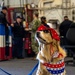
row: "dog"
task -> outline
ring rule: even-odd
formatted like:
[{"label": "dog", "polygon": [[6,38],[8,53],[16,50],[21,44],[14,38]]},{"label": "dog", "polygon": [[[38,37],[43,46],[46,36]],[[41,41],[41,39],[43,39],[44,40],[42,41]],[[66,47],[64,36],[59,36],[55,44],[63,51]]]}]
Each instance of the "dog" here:
[{"label": "dog", "polygon": [[36,75],[65,75],[66,74],[65,67],[64,58],[66,57],[66,53],[64,49],[62,47],[61,49],[60,43],[60,39],[58,35],[55,30],[51,28],[47,28],[46,26],[42,25],[40,26],[39,26],[36,32],[36,35],[35,35],[37,42],[38,40],[39,47],[39,51],[37,55],[36,59],[40,60],[39,61],[38,69],[37,70]]}]

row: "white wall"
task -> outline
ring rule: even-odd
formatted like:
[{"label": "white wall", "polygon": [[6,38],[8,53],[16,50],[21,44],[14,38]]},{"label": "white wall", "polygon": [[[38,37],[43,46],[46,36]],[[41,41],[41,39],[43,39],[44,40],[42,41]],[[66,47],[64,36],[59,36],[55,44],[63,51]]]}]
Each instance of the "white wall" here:
[{"label": "white wall", "polygon": [[[24,5],[25,3],[26,5],[26,0],[15,0],[9,0],[9,2],[10,7],[19,7]],[[29,4],[33,3],[37,5],[39,0],[27,0],[28,5]],[[7,6],[7,2],[8,0],[4,0],[5,6]],[[20,2],[20,1],[21,1],[21,5]]]},{"label": "white wall", "polygon": [[[62,10],[61,9],[59,10],[55,9],[57,10],[49,10],[44,12],[44,15],[47,16],[47,19],[54,18],[58,18],[60,21],[60,23],[63,19]],[[11,7],[20,7],[20,0],[9,0],[10,8]],[[62,3],[62,0],[54,0],[53,4],[52,2],[52,7],[59,5],[63,4]],[[27,0],[28,4],[29,4],[33,3],[37,5],[39,2],[40,1],[42,0]],[[21,6],[23,6],[23,4],[26,4],[26,0],[21,0]],[[74,2],[75,5],[75,0],[71,0],[71,6]],[[7,6],[7,2],[8,0],[4,0],[5,2],[6,7]],[[3,0],[0,0],[1,1]],[[24,2],[23,3],[23,1],[24,1]],[[42,3],[41,4],[42,6]],[[42,11],[42,13],[43,13],[43,12]],[[71,16],[72,16],[72,15],[71,14]]]},{"label": "white wall", "polygon": [[[60,23],[61,22],[62,22],[63,19],[62,14],[62,10],[60,9],[51,9],[53,10],[49,10],[45,11],[45,15],[47,18],[47,20],[52,19],[58,19]],[[53,4],[52,2],[52,7],[57,7],[55,6],[60,5],[61,7],[62,1],[63,0],[54,0]]]},{"label": "white wall", "polygon": [[[48,22],[49,19],[58,19],[60,23],[62,21],[63,17],[62,17],[62,10],[61,9],[56,9],[54,8],[54,9],[44,10],[43,12],[44,12],[43,16],[46,16]],[[50,4],[46,4],[45,6],[42,5],[43,2],[39,3],[40,5],[39,6],[40,8],[43,7],[45,8],[46,5],[46,9],[48,7],[48,8],[51,8],[51,7],[56,7],[57,5],[60,5],[61,6],[62,3],[62,0],[54,0],[54,2],[51,4],[51,7],[49,6]],[[41,18],[42,14],[40,15]],[[40,6],[42,6],[40,7]]]},{"label": "white wall", "polygon": [[[20,7],[20,1],[21,0],[9,0],[9,5],[11,7]],[[7,3],[8,0],[4,0],[6,6],[9,6],[7,5],[8,1]],[[23,5],[22,0],[21,1],[22,4],[21,5]]]},{"label": "white wall", "polygon": [[[12,7],[16,6],[20,6],[20,0],[9,0],[10,3],[10,6],[14,6]],[[52,6],[57,5],[61,5],[62,4],[62,0],[54,0],[54,4],[53,2]],[[33,3],[37,5],[38,4],[40,0],[27,0],[27,2],[30,3],[28,4]],[[26,4],[26,0],[22,0],[21,1],[22,5],[25,4]],[[6,6],[7,4],[7,2],[8,0],[4,0],[5,4]],[[71,0],[72,4],[74,3],[75,5],[75,0]],[[24,3],[22,2],[24,1]],[[0,0],[1,1],[3,0]]]},{"label": "white wall", "polygon": [[52,9],[54,10],[49,10],[44,12],[44,16],[46,16],[48,22],[49,19],[58,19],[59,21],[60,22],[61,22],[63,18],[62,17],[62,10],[56,9]]},{"label": "white wall", "polygon": [[52,6],[61,5],[62,4],[62,0],[54,0],[54,1],[52,5]]},{"label": "white wall", "polygon": [[[46,12],[44,9],[44,14],[47,18],[47,20],[50,19],[59,19],[60,22],[64,21],[63,20],[64,15],[62,15],[62,9],[58,9],[52,10],[54,9],[50,10],[46,10]],[[59,6],[57,5],[61,6],[62,4],[62,0],[54,0],[54,1],[51,6],[54,7]],[[74,10],[72,9],[68,12],[70,12],[69,17],[70,20],[72,20],[72,10]],[[71,7],[74,3],[74,8],[75,6],[75,0],[71,0]],[[41,2],[40,4],[42,4]],[[47,5],[46,4],[46,6],[47,6]],[[48,4],[48,6],[49,6],[49,5]],[[43,7],[44,7],[44,6],[43,5]],[[74,9],[75,10],[75,7]]]},{"label": "white wall", "polygon": [[71,0],[71,3],[75,5],[75,0]]}]

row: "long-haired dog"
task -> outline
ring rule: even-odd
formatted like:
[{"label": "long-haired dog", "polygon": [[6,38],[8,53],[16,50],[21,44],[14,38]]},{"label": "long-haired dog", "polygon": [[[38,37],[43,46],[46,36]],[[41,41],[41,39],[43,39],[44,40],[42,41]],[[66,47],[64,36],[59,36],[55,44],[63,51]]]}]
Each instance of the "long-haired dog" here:
[{"label": "long-haired dog", "polygon": [[65,66],[64,59],[66,56],[66,54],[65,50],[62,49],[60,45],[60,40],[58,35],[55,30],[51,28],[47,28],[46,26],[42,25],[40,26],[39,26],[36,32],[36,38],[39,44],[39,51],[37,55],[37,59],[39,60],[39,64],[38,69],[36,73],[36,75],[65,75]]}]

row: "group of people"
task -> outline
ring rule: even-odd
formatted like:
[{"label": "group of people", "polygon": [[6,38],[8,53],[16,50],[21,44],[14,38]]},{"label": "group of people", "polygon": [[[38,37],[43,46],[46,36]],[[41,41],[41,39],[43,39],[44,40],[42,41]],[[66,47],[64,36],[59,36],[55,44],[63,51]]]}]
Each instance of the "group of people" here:
[{"label": "group of people", "polygon": [[[16,21],[12,24],[9,24],[8,21],[6,19],[7,8],[5,7],[3,7],[1,12],[0,13],[0,23],[3,23],[5,26],[5,31],[6,35],[5,33],[6,37],[6,41],[7,41],[9,32],[8,27],[9,25],[12,27],[13,39],[13,47],[12,54],[13,58],[17,57],[18,58],[23,58],[22,51],[23,53],[23,42],[25,39],[24,38],[25,32],[22,21],[22,18],[19,16],[16,17]],[[38,15],[40,15],[38,13],[34,13],[33,16],[33,21],[31,23],[31,30],[32,28],[31,34],[32,32],[31,37],[31,41],[32,49],[35,53],[36,55],[38,52],[38,45],[36,40],[35,39],[35,33],[38,27],[42,24],[47,27],[51,27],[48,25],[47,24],[46,17],[44,16],[41,17],[39,21]],[[65,20],[61,23],[59,28],[60,36],[64,36],[64,41],[65,43],[65,39],[66,33],[70,26],[73,22],[68,19],[68,16],[65,16],[64,19]]]},{"label": "group of people", "polygon": [[6,44],[9,43],[9,38],[8,40],[9,36],[9,26],[11,26],[12,30],[12,34],[13,32],[12,37],[13,44],[12,55],[13,58],[19,58],[17,59],[22,58],[23,58],[22,51],[23,53],[23,48],[24,34],[24,29],[22,21],[22,18],[19,16],[16,17],[16,21],[12,24],[9,23],[6,18],[6,15],[8,11],[7,7],[2,7],[2,11],[0,13],[0,24],[4,25],[5,27],[5,42]]},{"label": "group of people", "polygon": [[[60,23],[59,28],[59,35],[61,39],[60,38],[60,43],[61,47],[63,45],[68,45],[66,37],[67,32],[70,27],[73,23],[73,21],[69,20],[68,16],[64,16],[64,20]],[[39,26],[43,24],[44,26],[49,27],[50,27],[47,22],[46,19],[46,17],[44,16],[41,17],[39,23],[35,23],[39,21],[37,20],[39,20],[37,16],[36,17],[35,19],[34,17],[35,21],[33,19],[34,22],[32,28],[33,33],[32,36],[33,36],[32,39],[32,48],[37,55],[38,51],[38,45],[36,41],[35,39],[34,41],[35,37],[35,33],[38,27]],[[35,28],[35,32],[34,30]],[[37,26],[37,24],[38,24],[38,25]],[[62,37],[64,38],[61,38]],[[63,42],[63,43],[62,44],[62,42]]]}]

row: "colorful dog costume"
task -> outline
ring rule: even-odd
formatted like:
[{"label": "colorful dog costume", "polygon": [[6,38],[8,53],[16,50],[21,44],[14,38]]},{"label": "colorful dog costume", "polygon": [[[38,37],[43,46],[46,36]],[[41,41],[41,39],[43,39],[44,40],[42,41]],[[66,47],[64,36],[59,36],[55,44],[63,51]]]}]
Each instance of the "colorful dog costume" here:
[{"label": "colorful dog costume", "polygon": [[[60,47],[59,43],[60,39],[59,36],[55,30],[51,28],[47,28],[46,26],[42,25],[38,27],[40,28],[37,29],[36,36],[36,40],[37,38],[38,42],[42,43],[40,45],[40,50],[37,56],[37,58],[39,61],[39,65],[36,75],[60,75],[58,74],[62,75],[65,75],[65,66],[64,59],[66,56],[66,52]],[[49,39],[50,36],[51,39]],[[47,38],[48,40],[45,39]],[[46,38],[44,38],[45,36]]]}]

